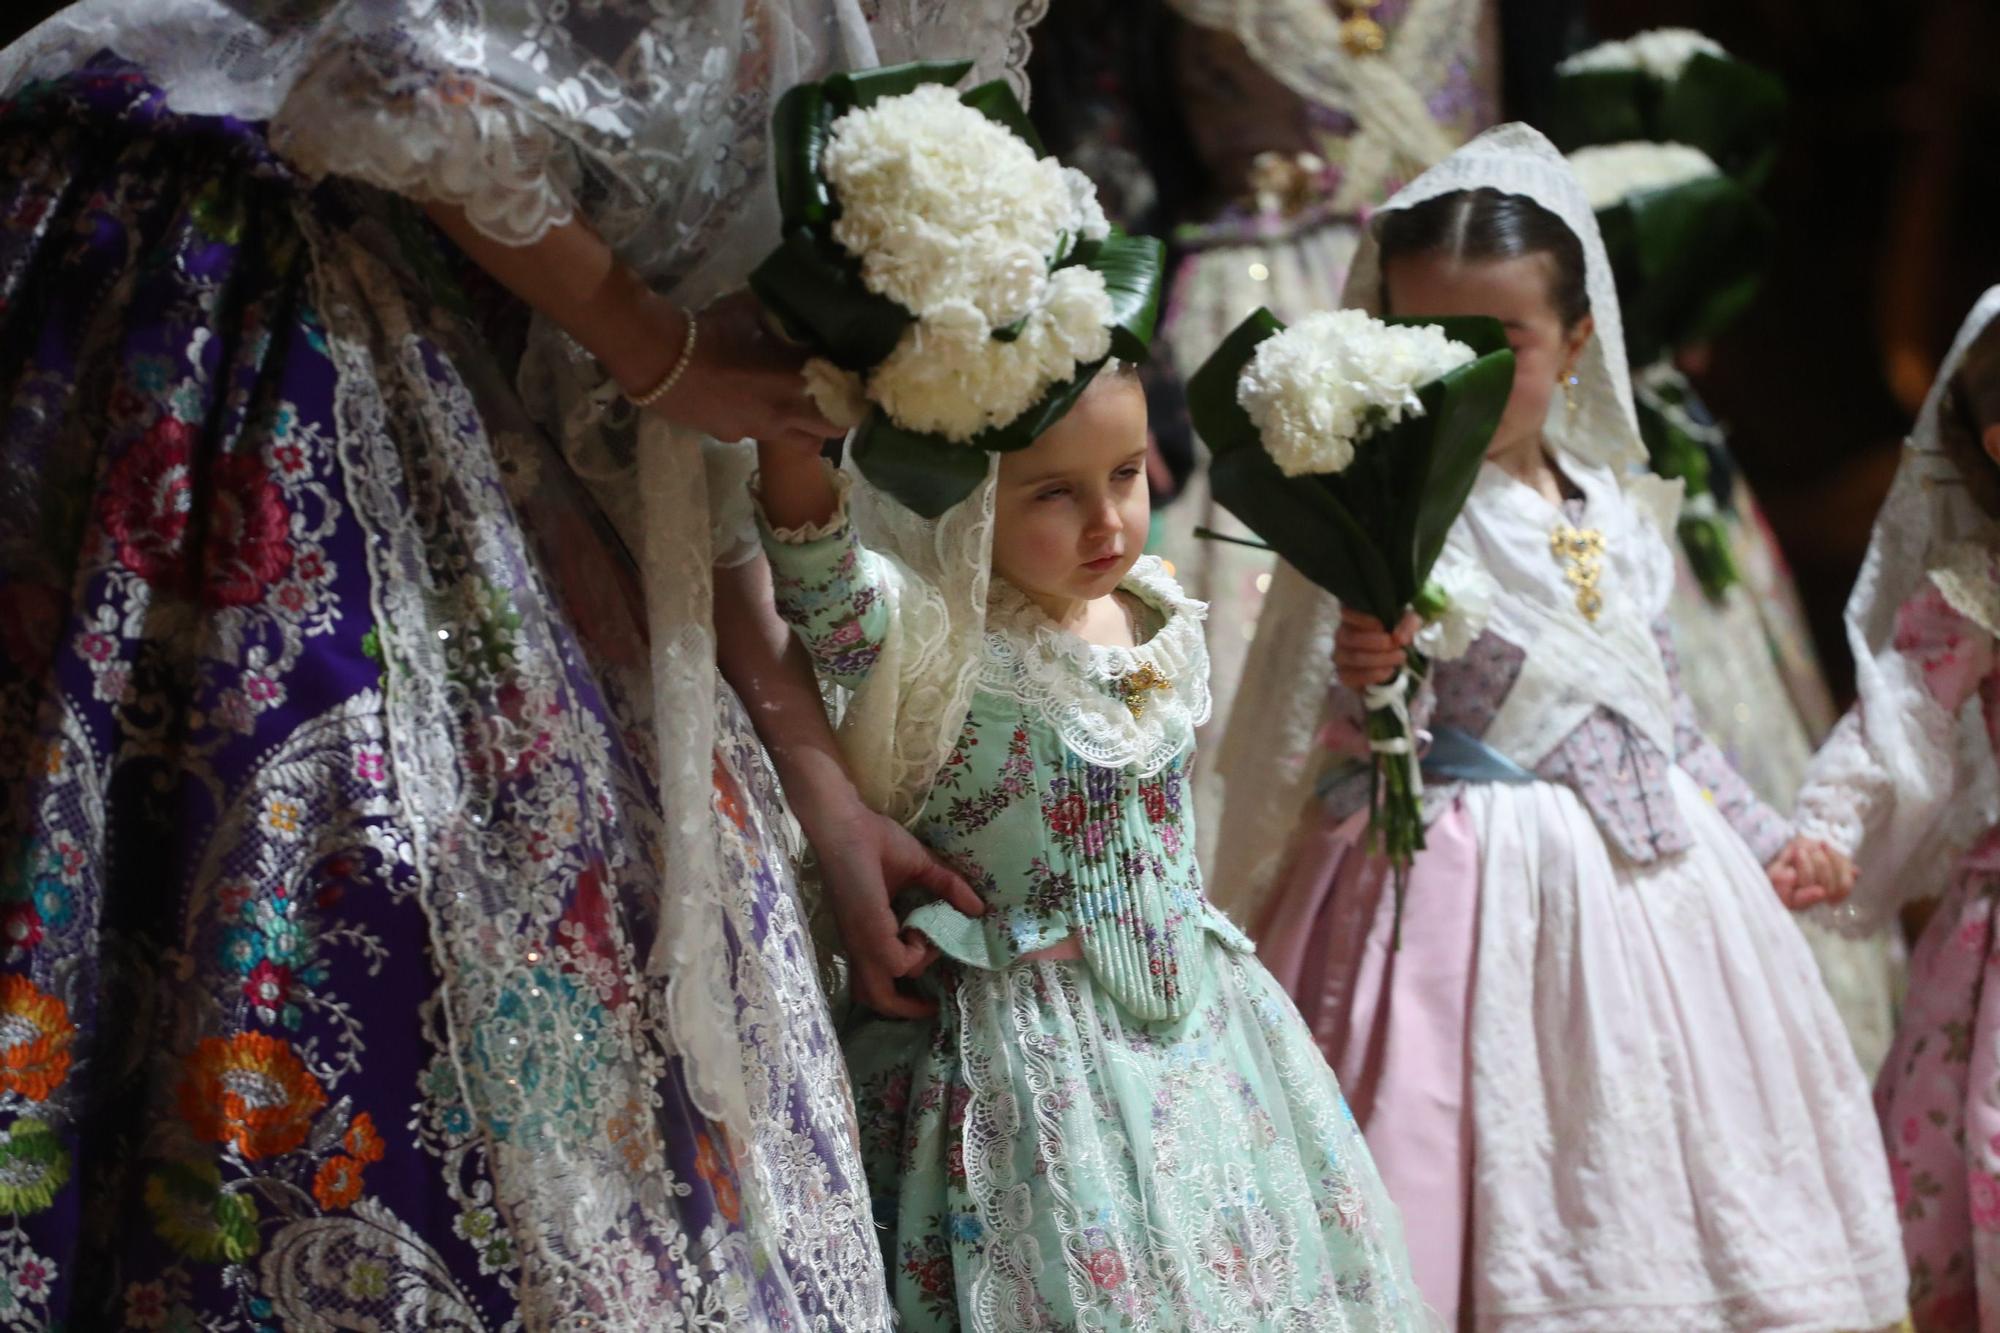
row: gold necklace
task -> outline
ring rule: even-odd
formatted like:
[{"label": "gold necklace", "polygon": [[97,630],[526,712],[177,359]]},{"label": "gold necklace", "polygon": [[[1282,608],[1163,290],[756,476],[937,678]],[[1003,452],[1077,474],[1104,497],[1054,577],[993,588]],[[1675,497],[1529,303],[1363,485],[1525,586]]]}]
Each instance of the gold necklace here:
[{"label": "gold necklace", "polygon": [[1605,546],[1604,536],[1600,530],[1575,528],[1565,522],[1559,522],[1550,534],[1551,553],[1563,565],[1565,581],[1573,589],[1577,608],[1587,621],[1594,623],[1602,612],[1604,603],[1599,584],[1602,575]]},{"label": "gold necklace", "polygon": [[1347,53],[1356,57],[1380,55],[1386,48],[1388,36],[1384,27],[1373,15],[1381,0],[1338,0],[1337,8],[1341,16],[1339,26],[1340,40]]}]

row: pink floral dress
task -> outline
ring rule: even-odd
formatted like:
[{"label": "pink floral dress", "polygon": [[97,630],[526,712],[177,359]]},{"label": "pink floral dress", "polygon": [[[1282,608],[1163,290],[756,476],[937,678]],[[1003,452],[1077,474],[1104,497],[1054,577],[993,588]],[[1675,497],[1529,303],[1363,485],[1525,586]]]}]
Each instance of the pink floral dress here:
[{"label": "pink floral dress", "polygon": [[[1908,1001],[1876,1091],[1910,1268],[1912,1313],[1918,1330],[2000,1330],[2000,987],[1985,989],[2000,972],[2000,826],[1979,834],[1951,868],[1942,903],[1913,952]],[[1899,610],[1893,648],[1913,689],[1910,714],[1898,723],[1948,746],[1951,719],[1977,699],[1989,740],[2000,755],[2000,663],[1993,612],[2000,577],[2000,555],[1963,549]],[[1915,798],[1869,762],[1869,719],[1858,709],[1845,720],[1817,761],[1801,802],[1805,826],[1853,846],[1880,827],[1882,807],[1892,798],[1907,808]],[[1925,890],[1909,884],[1869,884],[1875,866],[1865,858],[1860,894],[1884,890],[1911,897]],[[1961,793],[1940,782],[1925,794],[1941,815]],[[1941,747],[1934,772],[1950,772],[1952,760]]]}]

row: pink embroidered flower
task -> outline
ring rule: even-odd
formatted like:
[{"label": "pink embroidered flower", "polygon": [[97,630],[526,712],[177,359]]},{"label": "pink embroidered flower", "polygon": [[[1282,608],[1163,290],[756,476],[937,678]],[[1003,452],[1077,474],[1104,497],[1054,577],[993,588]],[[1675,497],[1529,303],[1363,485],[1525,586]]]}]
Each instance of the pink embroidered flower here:
[{"label": "pink embroidered flower", "polygon": [[33,949],[43,939],[43,922],[32,902],[22,902],[9,905],[0,912],[0,944],[4,944],[10,951]]},{"label": "pink embroidered flower", "polygon": [[858,620],[848,620],[833,629],[825,638],[824,642],[831,647],[843,647],[859,643],[863,638],[862,626]]},{"label": "pink embroidered flower", "polygon": [[176,583],[181,575],[185,553],[182,548],[193,503],[193,479],[190,466],[194,437],[193,428],[171,417],[161,417],[111,469],[99,505],[99,519],[115,546],[117,561],[150,583]]},{"label": "pink embroidered flower", "polygon": [[1093,1283],[1102,1289],[1111,1290],[1123,1284],[1127,1275],[1123,1260],[1115,1250],[1101,1249],[1092,1252],[1087,1261],[1087,1268]]},{"label": "pink embroidered flower", "polygon": [[305,457],[302,449],[294,444],[286,443],[274,448],[272,456],[278,467],[287,474],[295,474],[305,469]]},{"label": "pink embroidered flower", "polygon": [[1901,1130],[1902,1141],[1907,1145],[1915,1145],[1921,1133],[1921,1125],[1916,1116],[1905,1117]]},{"label": "pink embroidered flower", "polygon": [[74,842],[67,838],[58,838],[56,845],[56,851],[61,863],[62,873],[66,879],[73,880],[81,874],[85,863],[85,855],[82,849]]},{"label": "pink embroidered flower", "polygon": [[268,957],[258,963],[243,983],[243,995],[259,1011],[274,1011],[286,1001],[293,979],[290,969],[274,963]]},{"label": "pink embroidered flower", "polygon": [[296,582],[287,582],[280,587],[276,595],[277,602],[284,610],[294,613],[302,612],[309,603],[309,596],[304,586]]},{"label": "pink embroidered flower", "polygon": [[1081,794],[1073,792],[1053,804],[1045,807],[1045,816],[1049,829],[1059,836],[1066,837],[1074,835],[1082,826],[1087,814],[1087,807]]},{"label": "pink embroidered flower", "polygon": [[354,769],[355,775],[360,780],[377,785],[385,784],[387,776],[386,759],[384,752],[374,748],[364,748],[356,753]]},{"label": "pink embroidered flower", "polygon": [[1098,821],[1090,824],[1082,830],[1082,849],[1087,856],[1096,857],[1102,854],[1106,847],[1108,836],[1108,825],[1103,821]]},{"label": "pink embroidered flower", "polygon": [[81,656],[92,662],[101,663],[108,661],[114,654],[116,645],[114,640],[108,635],[96,632],[90,632],[80,636],[77,642],[77,650]]},{"label": "pink embroidered flower", "polygon": [[1179,858],[1181,854],[1181,839],[1178,830],[1170,825],[1162,825],[1159,830],[1159,836],[1162,848],[1169,858]]},{"label": "pink embroidered flower", "polygon": [[1975,1170],[1968,1179],[1971,1218],[1975,1227],[1983,1231],[2000,1231],[2000,1181],[1985,1171]]},{"label": "pink embroidered flower", "polygon": [[307,583],[314,583],[322,581],[330,575],[330,569],[322,553],[316,550],[307,550],[300,555],[296,563],[295,574],[301,580]]},{"label": "pink embroidered flower", "polygon": [[271,704],[280,701],[282,697],[282,687],[277,680],[267,675],[259,674],[251,674],[245,678],[244,689],[247,696],[254,702],[260,704]]},{"label": "pink embroidered flower", "polygon": [[13,1279],[18,1292],[37,1297],[45,1297],[54,1278],[54,1266],[38,1256],[29,1255],[15,1271]]},{"label": "pink embroidered flower", "polygon": [[244,606],[259,600],[267,587],[286,572],[293,558],[288,542],[290,516],[278,486],[270,480],[255,457],[231,455],[215,459],[210,470],[210,500],[205,555],[207,600],[218,606]]}]

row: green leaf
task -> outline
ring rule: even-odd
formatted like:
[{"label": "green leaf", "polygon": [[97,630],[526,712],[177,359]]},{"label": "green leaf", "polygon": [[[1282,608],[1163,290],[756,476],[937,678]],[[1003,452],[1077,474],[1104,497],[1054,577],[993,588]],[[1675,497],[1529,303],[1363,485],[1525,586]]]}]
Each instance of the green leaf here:
[{"label": "green leaf", "polygon": [[1165,246],[1158,238],[1114,230],[1105,240],[1080,244],[1072,260],[1102,275],[1112,307],[1112,356],[1135,363],[1146,359],[1155,330],[1164,286]]},{"label": "green leaf", "polygon": [[1452,372],[1423,391],[1427,416],[1409,426],[1431,422],[1431,446],[1414,528],[1411,577],[1419,588],[1428,577],[1445,545],[1450,530],[1470,495],[1511,393],[1516,366],[1512,350],[1504,347]]},{"label": "green leaf", "polygon": [[1659,101],[1654,137],[1689,144],[1705,151],[1724,172],[1755,188],[1765,179],[1776,156],[1783,128],[1786,94],[1782,82],[1772,74],[1738,60],[1703,53],[1692,57],[1676,80],[1666,86]]},{"label": "green leaf", "polygon": [[970,495],[983,481],[990,465],[990,453],[970,445],[953,444],[935,436],[902,430],[877,409],[860,428],[852,444],[856,464],[870,483],[925,519],[936,519]]},{"label": "green leaf", "polygon": [[1600,227],[1611,259],[1627,330],[1627,356],[1633,364],[1646,364],[1673,348],[1713,337],[1740,315],[1756,294],[1776,231],[1768,214],[1741,184],[1725,176],[1710,176],[1662,190],[1642,192],[1599,214]]},{"label": "green leaf", "polygon": [[1318,478],[1287,478],[1261,447],[1218,453],[1211,462],[1210,485],[1217,502],[1264,539],[1305,577],[1348,604],[1393,624],[1400,610],[1386,565],[1341,499]]},{"label": "green leaf", "polygon": [[1644,72],[1636,70],[1592,70],[1559,74],[1550,93],[1547,126],[1550,139],[1566,153],[1584,146],[1653,138],[1649,128],[1660,93],[1659,85]]},{"label": "green leaf", "polygon": [[778,248],[750,274],[749,286],[765,307],[779,317],[790,336],[851,371],[866,372],[892,352],[912,316],[893,301],[865,289],[851,260],[831,257],[812,229],[800,228],[787,234]]},{"label": "green leaf", "polygon": [[1257,427],[1237,399],[1237,385],[1243,370],[1260,343],[1286,327],[1267,309],[1261,308],[1247,317],[1229,334],[1187,382],[1186,394],[1191,423],[1216,459],[1235,451],[1263,452]]},{"label": "green leaf", "polygon": [[973,69],[973,60],[920,61],[834,75],[823,81],[828,100],[837,108],[836,113],[859,107],[867,107],[887,98],[903,95],[927,83],[954,85]]},{"label": "green leaf", "polygon": [[833,210],[832,198],[820,171],[821,160],[833,116],[821,83],[796,85],[781,97],[771,117],[775,181],[781,215],[781,229],[788,233],[802,227],[822,227],[830,223]]},{"label": "green leaf", "polygon": [[1046,155],[1039,135],[1010,86],[1003,81],[996,80],[974,87],[959,98],[963,104],[979,112],[1025,141],[1038,158]]},{"label": "green leaf", "polygon": [[1067,413],[1105,363],[1100,361],[1079,368],[1073,379],[1053,385],[1039,402],[1007,425],[990,429],[972,438],[969,447],[994,452],[1012,452],[1029,446]]}]

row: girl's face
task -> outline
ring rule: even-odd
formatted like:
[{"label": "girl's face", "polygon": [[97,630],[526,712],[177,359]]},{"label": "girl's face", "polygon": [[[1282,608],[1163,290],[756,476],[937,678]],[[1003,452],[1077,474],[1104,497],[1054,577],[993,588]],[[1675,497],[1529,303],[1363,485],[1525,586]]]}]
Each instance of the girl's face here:
[{"label": "girl's face", "polygon": [[1098,379],[1059,422],[1026,449],[1002,455],[995,499],[993,570],[1053,613],[1110,594],[1138,559],[1147,535],[1150,510],[1146,477],[1147,421],[1145,395],[1135,378]]},{"label": "girl's face", "polygon": [[1489,458],[1508,454],[1540,440],[1553,400],[1576,365],[1594,327],[1588,315],[1567,329],[1550,299],[1553,258],[1540,253],[1499,260],[1464,261],[1440,252],[1399,256],[1386,263],[1384,271],[1385,301],[1397,317],[1490,316],[1503,324],[1516,358],[1515,380],[1501,422],[1488,450]]}]

